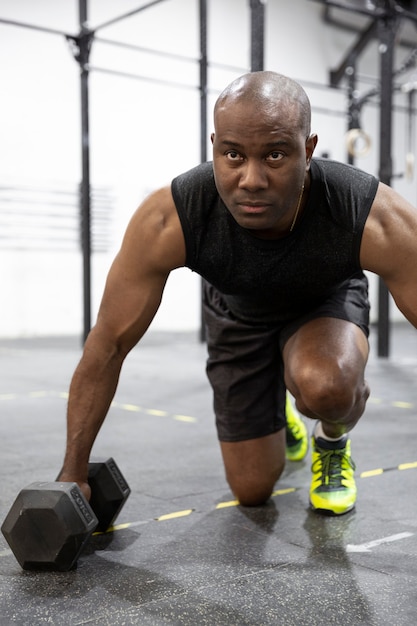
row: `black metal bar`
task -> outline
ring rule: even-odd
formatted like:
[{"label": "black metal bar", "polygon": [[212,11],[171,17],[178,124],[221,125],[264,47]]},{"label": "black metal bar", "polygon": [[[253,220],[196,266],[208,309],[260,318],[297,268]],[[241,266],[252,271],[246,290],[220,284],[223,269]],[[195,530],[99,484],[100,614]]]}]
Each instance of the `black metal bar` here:
[{"label": "black metal bar", "polygon": [[124,14],[107,21],[94,28],[94,32],[98,32],[97,31],[114,24],[120,21],[130,17],[151,7],[167,0],[154,0],[144,5]]},{"label": "black metal bar", "polygon": [[[125,43],[111,39],[95,36],[94,41],[96,43],[101,43],[130,50],[162,57],[180,61],[180,62],[191,63],[193,64],[199,62],[199,59],[166,51],[136,45],[136,44]],[[215,68],[244,73],[247,69],[247,67],[236,66],[217,62],[206,62],[208,66]]]},{"label": "black metal bar", "polygon": [[[392,110],[393,94],[394,60],[395,40],[398,28],[398,19],[395,13],[379,21],[380,82],[381,86],[380,109],[380,116],[379,177],[381,181],[387,185],[391,184],[393,174],[392,157]],[[379,278],[378,293],[378,339],[377,344],[379,357],[389,357],[390,345],[389,300],[389,293],[383,279]]]},{"label": "black metal bar", "polygon": [[356,4],[354,5],[348,1],[334,0],[315,0],[317,1],[325,6],[327,9],[331,7],[340,9],[348,11],[348,12],[357,13],[371,17],[380,17],[384,15],[385,11],[384,9],[374,8],[367,9],[365,5],[361,6]]},{"label": "black metal bar", "polygon": [[267,0],[250,0],[251,20],[251,59],[250,66],[252,72],[256,71],[260,71],[264,69],[264,41],[265,19],[265,13],[264,2]]},{"label": "black metal bar", "polygon": [[[352,61],[346,69],[345,73],[347,74],[348,80],[348,118],[347,131],[360,127],[360,110],[357,105],[356,90],[357,83],[355,61]],[[349,164],[354,165],[355,160],[353,155],[349,150],[347,156],[347,161]]]},{"label": "black metal bar", "polygon": [[37,31],[44,32],[51,34],[67,36],[68,33],[59,30],[27,23],[8,19],[0,18],[0,23],[13,26],[21,27]]},{"label": "black metal bar", "polygon": [[330,70],[330,85],[334,87],[338,86],[341,81],[345,76],[346,70],[354,64],[357,58],[367,46],[370,41],[378,36],[378,21],[375,20],[362,32],[357,40],[346,54],[344,59],[336,70]]},{"label": "black metal bar", "polygon": [[417,24],[417,4],[415,1],[411,3],[411,10],[406,9],[402,6],[397,6],[397,11],[399,15],[403,18],[409,19]]},{"label": "black metal bar", "polygon": [[[207,95],[208,73],[207,29],[207,0],[199,0],[200,43],[200,107],[200,161],[204,163],[207,159]],[[200,320],[200,332],[199,337],[201,342],[204,342],[206,338],[206,332],[201,305]],[[201,297],[202,295],[202,280],[201,282]],[[202,305],[202,296],[200,299]]]},{"label": "black metal bar", "polygon": [[414,68],[415,65],[417,65],[417,44],[416,42],[416,47],[410,52],[408,58],[402,63],[400,67],[396,69],[395,73],[395,77],[397,78],[403,74]]},{"label": "black metal bar", "polygon": [[88,64],[92,33],[87,29],[87,0],[79,0],[79,11],[80,35],[78,40],[79,52],[78,60],[80,65],[81,124],[82,178],[80,188],[81,236],[83,263],[83,340],[85,341],[91,328],[91,207],[90,184],[90,156],[89,133],[89,73]]},{"label": "black metal bar", "polygon": [[207,94],[208,72],[207,34],[207,0],[200,0],[199,3],[200,29],[200,82],[199,86],[200,90],[200,147],[200,161],[204,163],[207,159]]},{"label": "black metal bar", "polygon": [[[324,22],[330,26],[332,26],[343,29],[344,31],[358,33],[359,28],[353,24],[349,24],[341,19],[337,19],[334,15],[331,14],[330,7],[325,4],[323,15]],[[402,35],[397,42],[397,47],[414,48],[415,46],[415,41],[407,38]],[[400,17],[411,17],[408,15],[403,15],[403,12],[400,7],[396,6]],[[417,20],[417,14],[415,14],[414,18],[409,18]],[[320,1],[322,4],[322,0],[311,0],[314,1]],[[373,13],[372,15],[374,18],[375,16]]]}]

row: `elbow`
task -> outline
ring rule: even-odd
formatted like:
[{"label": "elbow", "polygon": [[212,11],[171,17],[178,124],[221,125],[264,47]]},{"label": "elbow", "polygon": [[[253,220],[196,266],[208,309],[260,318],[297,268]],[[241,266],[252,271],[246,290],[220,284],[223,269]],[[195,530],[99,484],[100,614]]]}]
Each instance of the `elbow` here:
[{"label": "elbow", "polygon": [[84,359],[91,360],[102,365],[106,364],[121,367],[125,358],[132,348],[132,346],[121,338],[114,334],[109,332],[98,325],[92,328],[88,335],[84,346],[83,355]]}]

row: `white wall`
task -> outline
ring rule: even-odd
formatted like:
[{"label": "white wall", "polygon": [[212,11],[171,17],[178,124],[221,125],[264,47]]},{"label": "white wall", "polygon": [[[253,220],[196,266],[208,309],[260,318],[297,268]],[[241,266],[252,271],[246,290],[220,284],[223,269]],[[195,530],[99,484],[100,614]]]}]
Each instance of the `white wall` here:
[{"label": "white wall", "polygon": [[[166,0],[157,5],[97,32],[97,36],[190,58],[191,62],[117,47],[95,41],[91,52],[90,101],[91,178],[93,186],[105,186],[114,200],[111,228],[109,252],[92,255],[93,319],[96,313],[109,264],[118,248],[129,217],[147,193],[200,161],[198,69],[199,43],[198,0]],[[0,24],[0,83],[3,87],[0,102],[0,169],[4,186],[76,187],[81,177],[80,149],[79,70],[64,36],[51,34]],[[329,153],[332,158],[346,160],[344,141],[346,100],[343,92],[327,88],[329,73],[345,55],[356,35],[323,25],[320,4],[307,0],[268,0],[267,7],[265,68],[291,75],[305,85],[313,105],[313,130],[319,134],[318,154]],[[0,287],[1,301],[0,336],[10,336],[81,333],[82,329],[82,262],[79,250],[17,250],[15,246],[0,246]],[[211,129],[211,109],[221,88],[250,67],[250,21],[249,0],[209,0],[209,133]],[[160,310],[152,326],[159,329],[198,330],[200,321],[199,278],[184,268],[171,274]],[[3,0],[0,6],[0,18],[26,22],[75,34],[78,29],[77,0]],[[89,0],[89,25],[94,28],[143,4],[137,0]],[[378,108],[370,106],[364,109],[363,125],[372,138],[372,149],[368,157],[357,161],[357,165],[378,174]],[[395,115],[394,170],[404,170],[404,116]],[[378,73],[378,49],[372,44],[360,60],[360,72],[374,78]],[[415,181],[394,180],[394,184],[413,204],[417,201]],[[103,68],[142,76],[141,81],[98,71]],[[407,54],[402,49],[397,52],[400,60]],[[393,319],[399,315],[393,306]]]}]

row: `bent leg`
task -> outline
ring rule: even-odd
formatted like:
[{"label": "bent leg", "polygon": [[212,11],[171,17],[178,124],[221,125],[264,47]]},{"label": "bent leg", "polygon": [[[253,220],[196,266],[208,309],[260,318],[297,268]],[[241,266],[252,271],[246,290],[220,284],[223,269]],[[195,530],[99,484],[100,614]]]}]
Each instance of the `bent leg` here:
[{"label": "bent leg", "polygon": [[369,351],[368,341],[362,330],[352,322],[328,317],[321,317],[308,322],[298,329],[287,341],[283,350],[286,386],[295,399],[297,409],[305,416],[321,421],[325,435],[334,438],[339,437],[353,428],[363,413],[369,393],[369,387],[364,378],[364,373]]},{"label": "bent leg", "polygon": [[221,449],[226,473],[226,477],[232,491],[241,504],[245,506],[255,506],[265,503],[272,494],[274,486],[285,466],[285,428],[264,437],[236,442],[220,442]]},{"label": "bent leg", "polygon": [[228,482],[235,496],[243,505],[254,506],[264,503],[270,496],[285,464],[285,393],[283,364],[279,339],[279,329],[247,324],[235,318],[230,312],[221,294],[212,286],[205,283],[203,305],[208,353],[207,374],[213,390],[213,401],[216,418],[216,426]]}]

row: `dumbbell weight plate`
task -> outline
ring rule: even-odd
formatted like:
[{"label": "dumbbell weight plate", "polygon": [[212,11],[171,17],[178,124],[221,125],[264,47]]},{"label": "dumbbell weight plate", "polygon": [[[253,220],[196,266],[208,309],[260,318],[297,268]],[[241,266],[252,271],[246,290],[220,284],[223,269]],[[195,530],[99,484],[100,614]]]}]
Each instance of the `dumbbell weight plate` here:
[{"label": "dumbbell weight plate", "polygon": [[76,483],[62,482],[37,482],[29,485],[20,492],[5,519],[1,528],[3,534],[19,563],[23,569],[45,569],[67,571],[73,567],[98,523],[98,519]]},{"label": "dumbbell weight plate", "polygon": [[112,525],[126,501],[131,492],[130,488],[113,458],[105,460],[94,460],[89,463],[88,470],[88,479],[91,489],[90,505],[94,512],[98,520],[98,525],[97,529],[104,532]]}]

